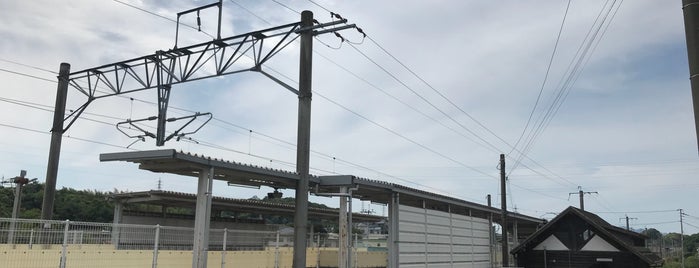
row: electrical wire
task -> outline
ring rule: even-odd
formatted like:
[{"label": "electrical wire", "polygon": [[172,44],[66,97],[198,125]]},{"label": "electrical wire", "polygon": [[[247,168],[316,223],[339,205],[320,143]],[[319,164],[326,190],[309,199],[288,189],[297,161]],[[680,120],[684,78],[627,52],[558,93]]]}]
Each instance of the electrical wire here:
[{"label": "electrical wire", "polygon": [[17,75],[22,76],[23,76],[40,80],[55,83],[57,83],[57,81],[52,80],[44,78],[37,76],[27,74],[19,72],[9,70],[2,68],[0,68],[0,71]]},{"label": "electrical wire", "polygon": [[697,226],[687,222],[685,222],[683,223],[689,226],[694,227],[695,229],[699,230],[699,226]]},{"label": "electrical wire", "polygon": [[[170,21],[177,24],[178,22],[178,21],[162,15],[156,13],[137,6],[118,0],[112,0],[115,2],[141,11]],[[182,25],[207,35],[212,38],[216,38],[216,37],[204,31],[201,31],[198,27],[190,25],[185,23],[179,22],[180,25]]]},{"label": "electrical wire", "polygon": [[272,0],[272,1],[281,6],[289,10],[298,14],[300,14],[302,13],[276,0]]},{"label": "electrical wire", "polygon": [[655,225],[659,225],[675,223],[679,223],[681,221],[676,220],[674,221],[657,222],[645,223],[636,223],[630,224],[628,225],[635,226],[640,226]]},{"label": "electrical wire", "polygon": [[[439,191],[448,195],[454,196],[453,194],[445,191],[412,181],[404,179],[394,176],[383,173],[381,174],[387,175],[392,178],[396,179],[426,188]],[[242,152],[216,145],[216,146],[211,143],[207,143],[208,147],[223,149],[227,151],[245,154]],[[248,154],[254,157],[271,161],[275,161],[279,163],[289,164],[290,163],[279,160],[250,154]],[[106,122],[88,118],[80,117],[80,118],[85,120],[92,121],[100,123],[107,125],[113,126],[115,124]],[[23,105],[28,107],[37,108],[29,105],[18,103],[22,101],[15,101],[4,98],[0,99],[0,100],[4,101],[18,104]],[[360,167],[364,169],[375,171],[375,170],[368,168],[347,161],[341,160],[345,163],[350,164],[356,167]],[[274,138],[268,135],[264,135],[265,137],[295,146],[295,144],[283,141],[279,139]],[[214,119],[220,122],[224,122],[230,125],[247,130],[248,129],[219,119]],[[156,103],[142,100],[134,98],[130,98],[131,101],[135,100],[139,101],[153,105],[157,105]],[[10,71],[11,72],[17,74],[31,77],[37,79],[42,79],[39,77],[35,77],[18,72]],[[330,171],[314,168],[312,169],[328,173]],[[43,108],[42,110],[49,112],[52,112],[52,110]],[[110,117],[115,119],[124,120],[123,119],[112,117]],[[327,157],[331,157],[326,154],[321,154]],[[169,107],[174,109],[178,109],[180,108],[173,107]],[[180,109],[185,111],[194,112],[184,109]],[[342,106],[344,109],[348,109],[346,107]],[[49,81],[55,83],[57,81]],[[87,115],[91,113],[83,113]],[[481,173],[483,174],[488,175],[487,173]],[[329,100],[333,103],[335,101]],[[50,105],[45,107],[51,107]],[[285,76],[288,80],[289,78]]]},{"label": "electrical wire", "polygon": [[[550,73],[551,68],[558,48],[558,46],[562,33],[568,13],[570,6],[571,0],[568,0],[564,14],[556,39],[552,53],[550,57],[543,81],[538,94],[534,105],[530,113],[524,128],[522,132],[512,148],[512,150],[507,154],[509,155],[515,150],[524,136],[529,126],[540,101],[543,92]],[[510,173],[513,171],[511,169]]]},{"label": "electrical wire", "polygon": [[[614,7],[617,0],[615,0],[609,5],[610,0],[608,0],[602,8],[576,53],[564,76],[559,84],[559,89],[547,111],[537,119],[536,127],[532,129],[527,136],[524,148],[522,150],[525,156],[529,152],[538,138],[548,126],[560,108],[567,97],[573,85],[584,69],[584,64],[591,56],[594,51],[590,49],[599,37],[600,41],[603,36],[599,34]],[[513,167],[514,170],[523,157],[521,154]],[[617,12],[614,12],[612,18],[607,22],[610,24]],[[620,2],[617,11],[620,6],[622,2]],[[602,35],[606,32],[602,30]]]},{"label": "electrical wire", "polygon": [[413,88],[409,86],[395,75],[388,70],[355,46],[350,44],[351,47],[366,59],[376,66],[393,79],[411,92],[426,103],[439,112],[448,119],[461,127],[469,133],[473,135],[481,141],[486,144],[491,148],[496,151],[501,151],[500,149],[489,142],[468,128],[460,122],[456,120],[450,115],[420,94],[416,92]]},{"label": "electrical wire", "polygon": [[259,16],[255,13],[250,10],[244,6],[240,4],[233,0],[230,0],[230,2],[231,2],[239,7],[248,13],[260,20],[266,23],[271,25],[272,23]]},{"label": "electrical wire", "polygon": [[672,210],[658,210],[638,211],[615,211],[597,212],[594,213],[604,213],[623,214],[643,214],[662,213],[676,212],[678,211],[674,209]]},{"label": "electrical wire", "polygon": [[[64,135],[63,137],[70,139],[102,145],[119,148],[124,148],[132,150],[136,150],[135,149],[131,149],[124,146],[113,144],[103,142],[99,141],[82,138],[70,136],[71,135]],[[51,134],[50,132],[37,130],[23,127],[0,123],[0,126],[21,130],[49,135]]]}]

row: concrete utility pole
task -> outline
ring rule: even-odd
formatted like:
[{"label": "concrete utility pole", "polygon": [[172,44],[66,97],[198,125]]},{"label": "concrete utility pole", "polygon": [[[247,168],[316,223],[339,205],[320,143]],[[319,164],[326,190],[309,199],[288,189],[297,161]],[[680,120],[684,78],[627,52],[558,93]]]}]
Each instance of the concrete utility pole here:
[{"label": "concrete utility pole", "polygon": [[624,218],[620,218],[620,220],[623,219],[625,219],[626,223],[626,230],[630,230],[629,220],[632,219],[636,219],[636,220],[639,218],[628,217],[628,215],[624,215],[626,216]]},{"label": "concrete utility pole", "polygon": [[[310,137],[312,86],[312,75],[313,33],[311,29],[307,29],[300,33],[300,58],[299,81],[299,92],[297,146],[297,171],[299,178],[295,193],[295,197],[296,209],[294,217],[294,242],[293,263],[293,268],[302,268],[306,267],[306,258],[308,207],[308,192],[310,156]],[[313,25],[313,13],[307,10],[302,12],[301,17],[301,29],[306,28],[311,28]]]},{"label": "concrete utility pole", "polygon": [[683,209],[679,209],[680,216],[681,230],[681,235],[680,239],[681,245],[680,244],[681,252],[681,257],[680,255],[681,261],[681,267],[684,268],[685,268],[685,263],[684,258],[685,260],[684,253],[684,241],[683,222],[683,215],[684,217]]},{"label": "concrete utility pole", "polygon": [[[340,210],[338,227],[339,227],[338,233],[339,237],[338,254],[338,268],[349,268],[349,237],[350,233],[348,227],[348,207],[347,196],[342,195],[339,197],[340,201]],[[340,193],[345,194],[349,194],[348,187],[344,186],[345,187],[341,187]]]},{"label": "concrete utility pole", "polygon": [[53,124],[51,131],[51,139],[48,160],[42,207],[41,219],[48,220],[52,219],[55,195],[55,189],[56,185],[59,162],[62,139],[62,135],[64,131],[64,120],[68,87],[70,70],[70,64],[66,63],[61,63],[59,73],[54,115]]},{"label": "concrete utility pole", "polygon": [[690,80],[693,103],[693,107],[695,118],[695,129],[699,145],[699,118],[696,116],[699,111],[699,43],[699,0],[682,0],[682,6],[684,13],[685,32],[686,38]]},{"label": "concrete utility pole", "polygon": [[26,173],[25,169],[20,171],[20,176],[14,178],[10,181],[15,184],[15,193],[12,214],[12,220],[10,224],[8,235],[8,244],[14,244],[14,236],[16,221],[19,217],[21,207],[21,203],[22,187],[32,181],[36,181],[36,179],[28,180],[30,179],[25,178]]},{"label": "concrete utility pole", "polygon": [[598,192],[585,192],[583,191],[581,186],[578,186],[578,190],[580,190],[576,193],[569,193],[569,197],[574,194],[578,194],[579,196],[580,209],[584,211],[584,194],[598,194]]},{"label": "concrete utility pole", "polygon": [[[489,245],[490,260],[492,264],[495,260],[494,255],[493,248],[495,244],[494,234],[492,224],[493,220],[493,216],[490,212],[488,216],[489,240]],[[491,195],[487,194],[486,198],[488,207],[492,207]]]},{"label": "concrete utility pole", "polygon": [[506,192],[506,178],[505,155],[500,153],[500,162],[501,188],[501,207],[502,213],[501,217],[502,235],[502,267],[506,267],[509,266],[509,253],[508,246],[507,223],[507,215]]}]

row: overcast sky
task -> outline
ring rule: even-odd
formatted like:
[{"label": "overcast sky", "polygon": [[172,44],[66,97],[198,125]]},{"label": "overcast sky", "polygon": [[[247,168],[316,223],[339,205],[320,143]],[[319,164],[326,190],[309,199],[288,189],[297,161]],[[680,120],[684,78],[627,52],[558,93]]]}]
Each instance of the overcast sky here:
[{"label": "overcast sky", "polygon": [[[332,21],[329,9],[361,27],[368,38],[351,29],[341,32],[347,43],[330,34],[317,37],[314,42],[311,174],[347,174],[387,181],[484,204],[487,193],[493,195],[494,205],[499,206],[499,153],[507,154],[509,185],[508,207],[531,216],[548,218],[579,201],[568,193],[581,189],[598,194],[585,195],[586,208],[618,226],[622,216],[629,215],[633,228],[656,228],[664,232],[679,231],[679,207],[688,212],[686,232],[699,233],[698,171],[699,163],[692,111],[681,1],[634,0],[630,1],[550,1],[335,1],[279,0],[275,1],[224,0],[222,34],[226,37],[298,21],[302,10],[312,10],[318,22]],[[0,174],[6,178],[17,176],[23,168],[29,176],[44,181],[58,67],[61,62],[71,63],[73,72],[173,48],[177,13],[212,1],[82,0],[60,1],[4,1],[0,1],[0,113]],[[271,168],[294,170],[295,156],[297,96],[258,73],[243,73],[173,86],[169,117],[187,116],[195,112],[211,112],[215,119],[187,138],[197,141],[170,141],[163,147]],[[129,163],[99,162],[99,153],[157,149],[154,139],[136,143],[116,130],[115,123],[157,115],[155,90],[96,100],[65,135],[57,186],[83,189],[137,191],[156,189],[161,178],[163,190],[196,192],[196,182],[193,178],[151,173]],[[294,87],[298,76],[298,43],[294,42],[262,67]],[[196,25],[196,15],[183,16],[179,46],[208,42],[215,33],[216,11],[201,11],[202,33],[186,27]],[[215,195],[229,197],[263,196],[272,189],[253,190],[229,187],[220,182],[214,186]],[[355,201],[354,208],[386,213],[384,206]],[[75,109],[85,101],[72,87],[67,109]],[[312,196],[311,200],[337,206],[337,200]],[[293,196],[293,190],[284,190],[285,196]]]}]

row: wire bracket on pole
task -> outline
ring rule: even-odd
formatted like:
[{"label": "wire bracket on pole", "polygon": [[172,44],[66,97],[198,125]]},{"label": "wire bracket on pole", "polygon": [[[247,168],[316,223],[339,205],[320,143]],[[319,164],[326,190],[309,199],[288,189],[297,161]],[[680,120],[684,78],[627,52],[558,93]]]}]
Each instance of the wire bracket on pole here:
[{"label": "wire bracket on pole", "polygon": [[[213,118],[212,113],[209,112],[205,113],[196,113],[192,115],[174,118],[169,118],[162,121],[169,123],[185,119],[189,119],[175,131],[166,137],[163,135],[163,143],[174,138],[178,141],[189,135],[196,133]],[[130,138],[137,139],[126,147],[127,148],[139,141],[145,141],[146,136],[157,140],[157,135],[144,129],[144,127],[139,123],[147,121],[152,121],[159,120],[159,116],[153,116],[134,120],[129,119],[125,121],[117,123],[116,126],[117,130]],[[184,130],[200,117],[207,117],[204,122],[199,125],[196,129],[189,131]],[[132,134],[133,130],[139,131],[139,134]]]}]

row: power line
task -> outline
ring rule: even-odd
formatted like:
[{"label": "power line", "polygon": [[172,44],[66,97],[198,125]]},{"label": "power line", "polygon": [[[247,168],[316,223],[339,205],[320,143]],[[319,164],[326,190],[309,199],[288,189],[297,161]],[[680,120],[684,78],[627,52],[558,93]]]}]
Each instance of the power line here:
[{"label": "power line", "polygon": [[276,0],[272,0],[272,1],[285,8],[289,10],[298,14],[302,14],[300,12]]},{"label": "power line", "polygon": [[658,210],[638,211],[617,211],[597,212],[594,213],[605,213],[624,214],[635,214],[654,213],[667,213],[672,212],[674,213],[678,210],[673,210]]},{"label": "power line", "polygon": [[[170,21],[177,24],[179,22],[178,21],[162,15],[156,13],[140,7],[118,0],[113,0],[113,1],[121,4],[141,11]],[[202,32],[202,33],[207,35],[212,38],[216,38],[214,36],[204,31],[202,31],[197,27],[184,23],[180,22],[179,24],[198,31],[198,32]]]},{"label": "power line", "polygon": [[253,16],[254,16],[258,19],[266,23],[271,25],[272,23],[259,16],[255,13],[250,10],[244,6],[240,4],[233,0],[230,0],[230,2],[231,2],[239,7],[245,11]]},{"label": "power line", "polygon": [[31,75],[24,73],[13,71],[2,68],[0,68],[0,71],[17,75],[28,77],[44,81],[55,83],[57,83],[57,81],[52,80],[44,78],[37,76]]},{"label": "power line", "polygon": [[[444,191],[425,185],[408,180],[402,179],[395,176],[390,176],[390,177],[420,186],[433,189],[441,192],[445,192]],[[29,75],[23,73],[6,70],[7,71],[16,74],[26,76],[37,79],[40,79],[56,83],[55,82],[57,81],[53,81]],[[82,119],[101,123],[109,125],[114,125],[114,124],[93,119],[81,117]],[[343,160],[345,163],[349,163],[355,166],[360,167],[371,170],[371,169]],[[281,163],[290,164],[282,161],[269,158],[265,158],[266,160],[275,161]],[[132,100],[137,100],[142,102],[152,104],[156,103],[141,100],[133,98],[129,98]],[[273,139],[279,141],[283,141],[282,140],[274,138],[268,135],[264,135],[265,137]],[[226,149],[227,151],[231,151],[244,154],[246,153],[230,149]],[[146,11],[144,10],[127,4],[127,6],[133,7],[138,9],[142,11]],[[208,143],[209,147],[214,147],[213,143]],[[323,171],[329,173],[331,172],[322,170],[315,168],[313,169]],[[248,153],[250,155],[259,158],[264,158],[260,156],[255,156]],[[216,147],[220,149],[226,148],[222,146]],[[51,110],[47,109],[41,109],[46,111],[51,112]],[[220,122],[226,122],[219,119],[215,119]],[[112,145],[117,147],[121,148],[124,146]],[[228,123],[237,127],[241,127],[234,124]],[[174,109],[178,109],[179,108],[174,107],[170,107]],[[425,148],[430,150],[432,149],[422,146]],[[123,4],[124,3],[114,0],[115,1]],[[150,12],[146,12],[150,14],[155,14]],[[96,141],[84,140],[87,141],[94,142]],[[450,195],[454,195],[453,194],[446,192]],[[42,68],[35,67],[34,68],[40,69]],[[343,108],[348,109],[344,105]],[[180,109],[181,110],[187,111],[189,110]],[[106,143],[103,145],[111,145]],[[326,153],[322,155],[328,156]],[[487,176],[487,173],[482,173]],[[35,108],[37,107],[27,106],[30,107]],[[289,144],[293,143],[283,142]],[[453,159],[451,159],[454,161],[459,162]],[[33,67],[32,65],[27,67]],[[78,137],[74,139],[79,139]],[[462,165],[469,167],[463,164]]]},{"label": "power line", "polygon": [[[117,0],[114,0],[114,1],[139,10],[147,13],[153,15],[173,21],[173,20],[170,19],[144,9],[131,5],[122,2]],[[441,190],[424,185],[411,181],[399,178],[394,176],[390,176],[390,177],[398,179],[417,185],[438,190],[442,192],[444,192]],[[282,140],[274,138],[268,135],[264,135],[265,137],[275,139],[273,140],[281,141],[284,143],[290,144],[294,144],[292,143],[284,142]],[[137,100],[142,102],[151,104],[155,105],[155,103],[141,100],[132,98],[129,99],[133,100]],[[342,160],[346,163],[349,163],[355,166],[360,167],[362,166],[355,164],[348,161],[347,161]],[[170,108],[177,109],[178,109],[186,111],[189,111],[187,110],[174,107]],[[233,125],[237,127],[241,127],[231,123],[228,123],[229,125]],[[226,122],[225,121],[218,119],[215,120],[222,122]],[[373,170],[369,168],[363,167],[362,168],[370,170]],[[21,75],[25,75],[26,74],[16,73]],[[36,77],[32,77],[35,78],[40,79],[42,78]],[[277,162],[282,162],[279,160],[277,160]],[[323,154],[323,155],[328,156],[327,154]],[[54,81],[50,81],[54,83],[56,82]],[[230,152],[233,149],[229,149]],[[274,159],[269,159],[270,161]],[[232,151],[239,152],[234,150]],[[219,148],[223,148],[225,147],[221,147]],[[331,158],[335,159],[335,157]],[[452,195],[451,193],[448,194]],[[105,123],[108,124],[110,123]]]},{"label": "power line", "polygon": [[639,223],[629,224],[635,226],[653,225],[659,225],[666,224],[677,223],[680,221],[678,220],[674,221],[669,221],[661,222],[643,223]]},{"label": "power line", "polygon": [[321,8],[330,13],[332,13],[332,11],[328,9],[323,6],[312,0],[308,0],[308,1],[317,6]]},{"label": "power line", "polygon": [[[103,145],[113,147],[120,148],[124,148],[132,150],[136,150],[135,149],[131,149],[124,146],[107,143],[83,138],[75,137],[68,135],[64,135],[65,138],[67,138],[95,144]],[[21,130],[49,135],[50,135],[50,132],[37,130],[23,127],[0,123],[0,126]]]},{"label": "power line", "polygon": [[[456,120],[451,116],[435,105],[406,84],[396,76],[353,45],[349,42],[354,49],[368,60],[378,67],[395,80],[414,94],[455,123],[491,147],[481,144],[466,136],[462,133],[454,130],[448,127],[447,128],[477,144],[482,146],[496,153],[501,150]],[[501,141],[512,148],[516,149],[468,113],[462,109],[442,93],[425,80],[405,64],[397,58],[377,42],[370,37],[372,36],[364,35],[368,38],[378,47],[417,78],[457,109]],[[573,186],[577,185],[566,179],[559,176],[527,156],[527,159],[540,166],[545,170]],[[382,90],[378,89],[382,92],[392,97],[410,108],[415,110],[415,108],[396,98]],[[548,176],[526,166],[526,167],[534,172],[554,181],[556,181]],[[332,14],[335,14],[328,9],[311,0],[308,0]],[[331,60],[330,61],[356,77],[358,77],[345,68]],[[446,127],[444,124],[431,117],[426,116],[434,121]],[[422,111],[418,113],[425,115]],[[322,57],[327,58],[321,55]]]},{"label": "power line", "polygon": [[[534,105],[530,113],[524,128],[522,132],[517,140],[514,145],[512,149],[508,154],[508,155],[512,153],[519,144],[521,140],[524,136],[530,124],[534,114],[538,106],[540,100],[548,78],[555,56],[565,23],[570,6],[571,1],[569,0],[567,3],[563,18],[558,32],[554,46],[545,74],[544,78],[537,97]],[[509,172],[511,173],[513,169]]]},{"label": "power line", "polygon": [[425,98],[425,97],[418,93],[395,75],[389,71],[384,67],[357,48],[354,45],[350,44],[351,47],[361,55],[388,75],[419,98],[456,124],[467,131],[486,144],[491,148],[496,151],[501,151],[497,147],[492,144],[456,120],[450,115]]},{"label": "power line", "polygon": [[[559,83],[560,87],[547,111],[537,119],[536,127],[529,132],[526,139],[525,145],[522,151],[525,155],[531,150],[536,139],[540,136],[550,123],[555,115],[558,111],[567,97],[573,85],[584,69],[584,62],[589,59],[594,51],[590,49],[597,39],[601,39],[600,30],[609,16],[617,0],[614,0],[610,6],[608,0],[600,11],[584,39],[565,73],[566,73]],[[520,155],[518,160],[512,168],[516,168],[518,162],[519,163],[524,156]],[[601,22],[598,24],[601,16]],[[610,19],[608,23],[612,23]],[[605,8],[609,5],[608,9]]]},{"label": "power line", "polygon": [[0,61],[10,63],[21,66],[26,67],[33,69],[51,73],[52,74],[58,75],[58,72],[57,72],[50,70],[33,66],[22,63],[19,62],[6,59],[0,58]]},{"label": "power line", "polygon": [[698,230],[699,230],[699,226],[694,225],[689,223],[685,221],[684,220],[684,224],[691,226],[697,229]]}]

